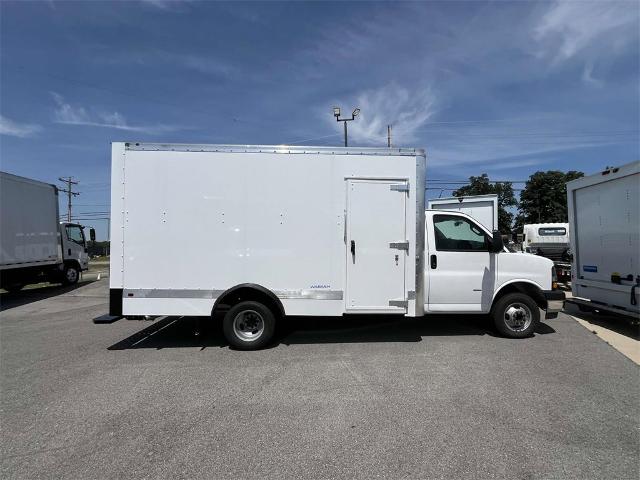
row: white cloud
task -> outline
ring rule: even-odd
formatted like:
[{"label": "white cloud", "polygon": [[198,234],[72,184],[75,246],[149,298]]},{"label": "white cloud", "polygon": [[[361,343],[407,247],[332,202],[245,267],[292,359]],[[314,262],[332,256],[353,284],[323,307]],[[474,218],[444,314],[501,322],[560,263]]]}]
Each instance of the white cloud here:
[{"label": "white cloud", "polygon": [[588,62],[585,66],[583,70],[582,79],[585,83],[598,87],[603,87],[603,82],[593,76],[594,66],[592,62]]},{"label": "white cloud", "polygon": [[[352,106],[362,109],[359,115],[354,122],[349,122],[349,137],[357,143],[376,145],[386,145],[387,131],[387,125],[393,125],[392,134],[392,144],[397,145],[407,145],[416,140],[416,132],[434,113],[435,98],[430,89],[424,86],[412,91],[393,83],[380,88],[364,91],[355,100],[335,102],[337,106]],[[350,108],[346,107],[343,112],[343,116],[350,116]],[[324,118],[329,118],[324,111]],[[336,122],[332,122],[335,128]]]},{"label": "white cloud", "polygon": [[149,134],[157,134],[176,131],[184,128],[168,125],[132,125],[128,124],[124,116],[117,112],[105,112],[89,113],[83,106],[72,106],[59,94],[52,92],[52,96],[57,106],[54,112],[54,121],[57,123],[71,125],[78,125],[107,128]]},{"label": "white cloud", "polygon": [[555,2],[539,20],[533,29],[534,37],[542,48],[539,52],[540,56],[552,56],[555,62],[569,59],[588,49],[592,55],[594,51],[610,53],[614,50],[622,48],[636,32],[638,21],[638,4],[634,2],[614,1],[572,2]]},{"label": "white cloud", "polygon": [[41,130],[41,126],[34,124],[29,124],[19,123],[1,115],[0,116],[0,134],[5,135],[18,137],[22,138],[29,137],[35,134]]}]

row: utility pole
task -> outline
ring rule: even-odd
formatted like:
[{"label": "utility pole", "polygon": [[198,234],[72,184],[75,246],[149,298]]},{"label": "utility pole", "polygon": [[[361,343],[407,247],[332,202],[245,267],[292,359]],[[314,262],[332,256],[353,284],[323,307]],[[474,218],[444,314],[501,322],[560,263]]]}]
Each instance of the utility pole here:
[{"label": "utility pole", "polygon": [[59,180],[67,184],[67,188],[65,189],[60,188],[57,190],[67,193],[68,197],[68,204],[67,221],[71,223],[72,201],[72,196],[76,196],[80,194],[80,192],[76,192],[72,191],[72,185],[77,185],[78,183],[77,181],[73,181],[73,177],[70,176],[65,178],[63,177],[59,177]]},{"label": "utility pole", "polygon": [[353,121],[360,112],[360,108],[356,108],[353,110],[351,118],[340,118],[340,114],[341,110],[339,107],[334,107],[333,110],[334,116],[338,122],[342,121],[344,125],[344,146],[346,147],[348,146],[347,125],[347,121]]},{"label": "utility pole", "polygon": [[387,134],[388,140],[387,145],[389,149],[391,146],[391,125],[388,125],[387,128]]}]

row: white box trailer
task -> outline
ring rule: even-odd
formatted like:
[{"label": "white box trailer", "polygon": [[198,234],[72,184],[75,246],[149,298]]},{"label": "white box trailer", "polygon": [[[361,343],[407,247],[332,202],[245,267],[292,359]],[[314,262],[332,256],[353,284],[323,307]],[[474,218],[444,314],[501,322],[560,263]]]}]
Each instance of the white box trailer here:
[{"label": "white box trailer", "polygon": [[[212,317],[215,312],[224,312],[223,329],[229,342],[237,348],[259,348],[269,341],[278,315],[337,316],[347,314],[395,314],[414,317],[429,313],[494,313],[497,328],[508,336],[522,337],[531,334],[539,317],[539,308],[546,309],[550,319],[560,309],[564,294],[552,290],[552,263],[546,259],[504,252],[501,238],[462,212],[425,210],[426,155],[419,149],[367,149],[318,147],[193,145],[130,143],[112,145],[111,220],[110,316],[94,319],[95,323],[108,322],[119,316],[155,316],[166,315]],[[424,264],[428,253],[429,267]]]},{"label": "white box trailer", "polygon": [[638,305],[640,290],[640,160],[620,167],[609,168],[599,173],[567,182],[568,209],[571,232],[571,248],[573,253],[572,276],[572,292],[576,303],[585,308],[593,308],[612,311],[638,318],[640,314]]},{"label": "white box trailer", "polygon": [[440,198],[436,199],[431,199],[427,201],[427,208],[438,210],[453,210],[465,213],[477,220],[485,226],[491,231],[498,230],[498,197],[495,193],[494,194],[478,195]]},{"label": "white box trailer", "polygon": [[12,291],[20,290],[25,284],[47,281],[69,284],[76,283],[80,276],[80,272],[88,268],[88,259],[82,226],[73,223],[59,222],[58,188],[54,185],[0,171],[0,287]]}]

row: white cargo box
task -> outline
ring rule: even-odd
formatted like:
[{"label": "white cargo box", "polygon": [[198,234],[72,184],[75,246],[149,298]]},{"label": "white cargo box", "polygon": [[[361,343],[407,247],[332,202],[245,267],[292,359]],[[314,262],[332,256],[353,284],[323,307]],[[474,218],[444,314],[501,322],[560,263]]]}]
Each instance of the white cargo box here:
[{"label": "white cargo box", "polygon": [[571,246],[574,257],[572,268],[572,285],[573,295],[620,312],[636,315],[640,312],[638,305],[640,293],[640,237],[640,162],[634,162],[620,167],[612,168],[597,174],[581,178],[567,183],[568,209],[571,232]]},{"label": "white cargo box", "polygon": [[368,149],[309,147],[181,145],[114,143],[112,148],[111,233],[111,266],[110,281],[112,305],[120,301],[123,315],[210,315],[217,298],[234,288],[250,283],[276,295],[287,315],[339,315],[345,313],[396,313],[412,316],[424,314],[423,268],[425,211],[424,206],[425,159],[422,149]]},{"label": "white cargo box", "polygon": [[62,253],[59,245],[58,232],[58,195],[57,188],[53,185],[0,171],[0,269],[6,270],[11,269],[55,264],[62,262]]},{"label": "white cargo box", "polygon": [[482,195],[452,197],[433,199],[427,201],[428,209],[443,210],[453,210],[463,212],[480,222],[492,232],[498,229],[498,196],[494,194]]}]

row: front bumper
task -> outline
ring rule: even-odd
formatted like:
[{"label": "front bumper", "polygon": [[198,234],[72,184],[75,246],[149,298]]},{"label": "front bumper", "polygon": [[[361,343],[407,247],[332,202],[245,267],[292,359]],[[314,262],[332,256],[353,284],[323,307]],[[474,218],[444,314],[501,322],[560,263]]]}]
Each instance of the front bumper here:
[{"label": "front bumper", "polygon": [[547,290],[542,292],[546,300],[547,304],[545,319],[552,319],[557,317],[559,312],[563,309],[565,298],[565,294],[563,291],[555,290]]}]

